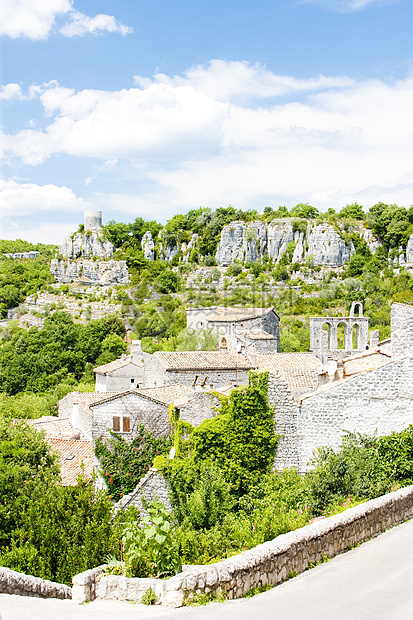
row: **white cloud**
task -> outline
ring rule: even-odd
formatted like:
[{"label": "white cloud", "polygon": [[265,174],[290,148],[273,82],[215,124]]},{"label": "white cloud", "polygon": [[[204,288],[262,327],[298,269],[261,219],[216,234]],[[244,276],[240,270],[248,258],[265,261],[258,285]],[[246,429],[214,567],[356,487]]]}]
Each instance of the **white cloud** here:
[{"label": "white cloud", "polygon": [[64,186],[60,187],[50,184],[41,186],[33,183],[24,182],[20,182],[14,179],[4,180],[0,179],[0,213],[4,216],[11,216],[15,217],[24,216],[30,216],[40,211],[53,211],[57,212],[62,211],[69,213],[75,211],[83,211],[88,205],[82,198],[78,198],[70,188]]},{"label": "white cloud", "polygon": [[0,7],[0,35],[6,35],[12,38],[25,37],[35,40],[43,40],[48,38],[57,18],[64,16],[69,20],[59,31],[65,36],[84,35],[88,33],[96,34],[100,32],[117,32],[123,35],[134,31],[133,29],[123,25],[112,16],[100,14],[92,18],[78,12],[73,7],[73,0],[1,0]]},{"label": "white cloud", "polygon": [[89,33],[96,34],[103,32],[119,33],[123,36],[133,32],[133,28],[125,26],[116,20],[114,16],[103,14],[96,15],[95,17],[91,18],[82,13],[76,12],[73,12],[70,17],[71,21],[60,29],[61,34],[68,37],[77,36],[82,36]]},{"label": "white cloud", "polygon": [[[388,84],[375,80],[355,82],[345,77],[318,77],[306,80],[276,75],[259,65],[214,61],[205,66],[189,69],[183,77],[156,75],[152,80],[138,79],[139,87],[113,92],[86,90],[77,92],[54,83],[37,87],[37,95],[51,121],[45,131],[27,129],[14,135],[4,135],[1,141],[9,156],[21,158],[26,164],[37,165],[56,153],[102,160],[101,170],[85,173],[86,183],[97,192],[87,197],[96,208],[111,208],[158,218],[203,204],[210,207],[231,204],[245,208],[285,203],[291,206],[299,201],[313,201],[318,208],[339,207],[354,200],[369,205],[380,199],[410,204],[413,187],[413,126],[410,119],[413,106],[413,77]],[[124,194],[111,194],[105,198],[101,189],[102,179],[123,180]]]},{"label": "white cloud", "polygon": [[72,0],[3,0],[0,4],[0,34],[7,35],[12,38],[25,37],[35,40],[47,39],[57,16],[68,13],[72,10]]},{"label": "white cloud", "polygon": [[[217,59],[209,62],[207,66],[199,65],[191,68],[186,71],[183,77],[177,76],[170,77],[159,73],[154,77],[154,83],[164,84],[172,88],[189,84],[197,91],[220,101],[241,103],[253,99],[263,99],[284,96],[292,93],[309,92],[331,88],[349,86],[353,81],[346,77],[326,77],[321,75],[311,79],[299,79],[288,76],[274,74],[258,63],[251,65],[245,61],[226,61]],[[153,83],[146,78],[135,76],[136,85],[147,88]]]},{"label": "white cloud", "polygon": [[0,100],[21,99],[23,98],[21,87],[17,84],[13,83],[8,83],[10,84],[0,86]]}]

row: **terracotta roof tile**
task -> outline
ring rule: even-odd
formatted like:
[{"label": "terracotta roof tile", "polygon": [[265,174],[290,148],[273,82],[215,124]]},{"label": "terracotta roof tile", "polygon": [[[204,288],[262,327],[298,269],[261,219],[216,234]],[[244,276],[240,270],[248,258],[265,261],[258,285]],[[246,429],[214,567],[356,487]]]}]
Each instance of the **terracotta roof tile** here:
[{"label": "terracotta roof tile", "polygon": [[98,402],[111,399],[112,397],[122,393],[123,392],[75,392],[70,393],[73,395],[74,401],[78,403],[82,408],[89,412],[92,405]]},{"label": "terracotta roof tile", "polygon": [[94,372],[100,374],[107,374],[113,371],[124,367],[130,364],[132,364],[140,368],[144,365],[132,360],[131,356],[129,356],[125,358],[120,358],[104,365],[94,368]]},{"label": "terracotta roof tile", "polygon": [[275,312],[273,307],[269,308],[260,308],[226,307],[217,307],[214,313],[208,316],[208,321],[219,322],[234,322],[265,316],[272,311]]},{"label": "terracotta roof tile", "polygon": [[67,418],[58,418],[54,416],[44,416],[40,418],[27,420],[27,422],[39,431],[44,431],[47,438],[60,438],[71,439],[80,438],[79,431],[75,431]]},{"label": "terracotta roof tile", "polygon": [[134,393],[166,405],[169,405],[173,403],[176,405],[187,399],[188,393],[190,391],[190,387],[178,384],[175,385],[155,388],[143,388],[134,390]]},{"label": "terracotta roof tile", "polygon": [[311,353],[301,352],[294,352],[290,353],[256,354],[257,363],[258,369],[278,370],[291,370],[295,369],[300,370],[307,368],[308,369],[318,369],[322,367],[322,363],[316,356]]},{"label": "terracotta roof tile", "polygon": [[91,478],[93,471],[93,461],[94,457],[93,448],[93,442],[84,440],[74,440],[51,438],[46,438],[50,448],[59,455],[59,462],[62,484],[64,486],[75,486],[79,475],[83,474],[87,480]]},{"label": "terracotta roof tile", "polygon": [[254,368],[254,363],[248,355],[238,353],[230,351],[200,351],[178,352],[171,352],[159,351],[154,353],[154,357],[161,363],[166,370],[202,370],[202,371],[226,369],[232,370],[236,368],[248,370]]}]

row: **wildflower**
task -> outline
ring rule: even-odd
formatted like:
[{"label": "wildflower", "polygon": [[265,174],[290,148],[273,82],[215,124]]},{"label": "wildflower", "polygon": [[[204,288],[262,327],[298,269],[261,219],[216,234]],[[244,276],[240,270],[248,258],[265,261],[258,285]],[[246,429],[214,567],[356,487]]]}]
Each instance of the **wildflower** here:
[{"label": "wildflower", "polygon": [[113,479],[111,477],[109,480],[110,483],[113,483]]},{"label": "wildflower", "polygon": [[298,514],[302,515],[300,514],[302,514],[302,510],[300,508],[298,511]]},{"label": "wildflower", "polygon": [[106,472],[106,476],[109,476],[109,474],[110,473]]}]

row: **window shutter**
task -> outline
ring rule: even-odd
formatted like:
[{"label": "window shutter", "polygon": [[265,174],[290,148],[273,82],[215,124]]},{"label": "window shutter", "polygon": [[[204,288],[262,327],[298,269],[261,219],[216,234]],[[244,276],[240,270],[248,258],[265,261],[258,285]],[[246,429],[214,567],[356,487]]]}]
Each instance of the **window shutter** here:
[{"label": "window shutter", "polygon": [[124,417],[123,420],[123,432],[130,432],[130,418],[128,417]]},{"label": "window shutter", "polygon": [[113,416],[113,431],[116,432],[120,432],[120,418],[119,416],[115,416],[114,418]]}]

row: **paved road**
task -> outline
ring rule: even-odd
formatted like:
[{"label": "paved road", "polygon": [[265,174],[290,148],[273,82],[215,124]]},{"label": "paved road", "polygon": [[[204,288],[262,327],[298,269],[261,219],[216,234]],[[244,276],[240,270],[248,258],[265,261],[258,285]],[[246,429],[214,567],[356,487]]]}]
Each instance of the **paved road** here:
[{"label": "paved road", "polygon": [[267,592],[249,599],[211,604],[205,607],[190,607],[176,610],[117,602],[95,601],[86,605],[78,606],[71,602],[52,599],[45,600],[0,594],[0,608],[1,620],[133,620],[249,620],[253,619],[264,620],[283,618],[290,620],[413,620],[413,519],[347,553],[337,557]]}]

